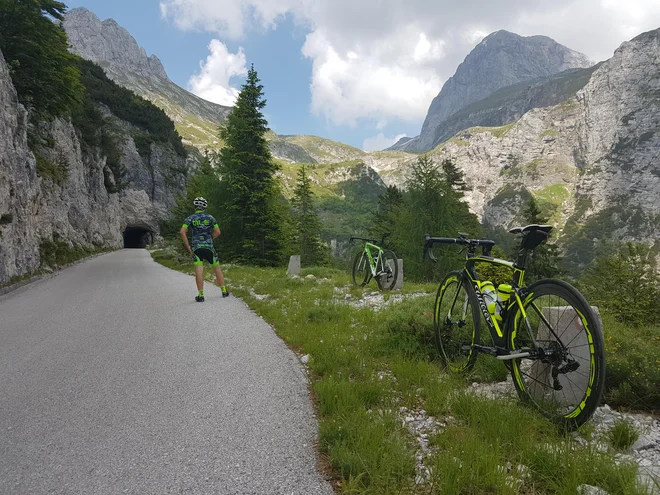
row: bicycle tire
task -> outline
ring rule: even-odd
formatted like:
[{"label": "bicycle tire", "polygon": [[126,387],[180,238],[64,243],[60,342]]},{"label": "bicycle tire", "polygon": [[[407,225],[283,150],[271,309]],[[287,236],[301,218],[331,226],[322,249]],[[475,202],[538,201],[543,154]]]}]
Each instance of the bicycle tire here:
[{"label": "bicycle tire", "polygon": [[[370,279],[371,275],[371,268],[369,264],[369,260],[365,252],[363,251],[357,254],[354,260],[353,265],[352,274],[352,278],[354,285],[363,287],[367,284]],[[361,276],[358,275],[358,268],[365,267],[364,274]]]},{"label": "bicycle tire", "polygon": [[[448,274],[438,288],[434,309],[434,330],[436,346],[444,366],[450,372],[460,374],[469,372],[473,369],[479,353],[472,347],[467,355],[464,364],[458,364],[453,360],[454,354],[462,352],[458,346],[469,345],[465,342],[459,342],[455,335],[452,342],[451,328],[455,326],[462,328],[460,321],[454,325],[451,316],[449,316],[449,326],[447,320],[441,316],[441,309],[444,314],[443,302],[448,302],[451,310],[460,296],[461,291],[463,292],[471,311],[472,322],[464,322],[465,327],[471,327],[472,332],[468,344],[472,346],[479,341],[481,326],[481,315],[479,311],[476,295],[471,289],[461,272],[455,271]],[[453,296],[452,287],[458,290],[458,295]],[[466,328],[469,333],[471,328]],[[451,303],[449,298],[454,299]],[[465,314],[466,320],[469,315]]]},{"label": "bicycle tire", "polygon": [[[398,261],[394,252],[390,250],[385,250],[381,255],[379,259],[379,263],[387,273],[377,277],[377,283],[380,290],[392,290],[396,283],[398,275]],[[394,263],[388,263],[388,259]],[[385,268],[386,265],[389,268]]]},{"label": "bicycle tire", "polygon": [[[557,320],[552,330],[557,333],[564,347],[562,351],[555,342],[555,348],[565,355],[562,361],[551,365],[557,367],[561,364],[570,362],[581,363],[578,369],[560,374],[555,378],[560,382],[561,389],[553,388],[548,377],[551,364],[536,359],[527,371],[524,362],[529,360],[517,359],[511,360],[511,373],[515,387],[521,400],[537,409],[545,416],[569,430],[573,430],[583,424],[592,416],[598,405],[603,394],[605,383],[605,357],[603,332],[600,320],[582,294],[573,286],[563,281],[555,279],[543,279],[529,286],[528,293],[523,303],[529,323],[530,314],[538,313],[537,309],[540,305],[531,306],[532,302],[544,296],[555,296],[563,299],[572,306],[575,315],[569,320],[572,314],[565,306],[546,306],[546,321],[551,324]],[[507,320],[507,347],[511,350],[516,349],[517,321],[521,314],[520,308],[517,307]],[[540,342],[545,338],[556,341],[545,323],[539,323],[536,339]],[[585,383],[585,390],[576,392],[577,386],[580,382]],[[544,403],[548,403],[553,410],[543,410]],[[530,377],[530,386],[526,385],[524,376]],[[566,322],[566,329],[560,330],[562,320]],[[585,363],[589,365],[588,372],[584,369]],[[553,348],[552,341],[549,348]],[[562,391],[567,389],[568,393]]]}]

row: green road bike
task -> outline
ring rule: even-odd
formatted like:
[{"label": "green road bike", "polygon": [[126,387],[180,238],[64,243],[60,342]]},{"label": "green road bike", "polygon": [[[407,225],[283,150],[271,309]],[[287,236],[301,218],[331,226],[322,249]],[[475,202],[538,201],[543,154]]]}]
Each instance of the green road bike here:
[{"label": "green road bike", "polygon": [[[378,245],[376,239],[365,238],[352,236],[349,241],[351,243],[355,240],[360,240],[365,242],[363,250],[355,257],[352,270],[353,284],[364,287],[373,278],[375,278],[378,286],[380,290],[391,290],[395,286],[398,274],[398,267],[397,258],[394,252],[390,250],[385,250]],[[385,240],[391,233],[383,233],[380,244],[383,245]]]},{"label": "green road bike", "polygon": [[[545,416],[570,430],[577,428],[592,416],[603,394],[605,379],[604,339],[600,319],[578,290],[566,282],[556,279],[542,279],[528,286],[523,285],[526,261],[530,252],[548,238],[552,225],[530,225],[509,231],[522,236],[520,251],[516,263],[491,257],[494,240],[474,240],[461,233],[458,238],[448,238],[425,236],[424,254],[437,263],[432,251],[435,244],[455,244],[463,246],[466,253],[465,268],[448,274],[441,283],[437,292],[434,315],[435,340],[442,362],[450,372],[466,373],[472,370],[480,353],[503,361],[512,375],[513,383],[521,400],[537,409]],[[478,263],[487,263],[509,268],[512,272],[511,282],[494,287],[492,282],[480,280],[474,266]],[[484,337],[480,332],[484,318],[489,331]],[[475,254],[480,246],[483,255]]]}]

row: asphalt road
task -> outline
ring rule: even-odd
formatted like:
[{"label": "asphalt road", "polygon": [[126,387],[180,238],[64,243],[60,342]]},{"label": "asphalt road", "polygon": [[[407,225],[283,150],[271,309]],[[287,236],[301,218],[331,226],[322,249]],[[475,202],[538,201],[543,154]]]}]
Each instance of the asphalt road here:
[{"label": "asphalt road", "polygon": [[144,250],[122,250],[75,265],[49,279],[0,297],[0,494],[105,494],[124,493],[147,494],[183,493],[246,494],[329,494],[333,492],[318,472],[315,445],[317,426],[308,392],[306,378],[297,358],[261,319],[234,296],[222,300],[219,289],[206,285],[206,303],[194,303],[196,292],[193,278],[157,265]]}]

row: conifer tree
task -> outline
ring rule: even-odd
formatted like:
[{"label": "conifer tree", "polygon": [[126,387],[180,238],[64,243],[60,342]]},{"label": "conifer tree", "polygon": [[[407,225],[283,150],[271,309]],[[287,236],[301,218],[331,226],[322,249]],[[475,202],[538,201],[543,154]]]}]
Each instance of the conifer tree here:
[{"label": "conifer tree", "polygon": [[458,168],[451,158],[445,158],[442,163],[441,166],[447,182],[451,185],[454,190],[463,192],[471,190],[471,187],[466,184],[464,172]]},{"label": "conifer tree", "polygon": [[463,200],[463,191],[455,191],[448,182],[441,168],[427,155],[421,155],[411,168],[411,172],[406,184],[407,190],[404,196],[404,204],[398,209],[392,241],[396,246],[397,252],[405,261],[407,275],[419,279],[428,279],[441,276],[449,269],[457,266],[457,258],[455,250],[443,249],[436,250],[436,255],[440,261],[436,266],[422,261],[423,236],[427,233],[433,236],[455,237],[460,230],[474,236],[481,234],[481,228],[475,215],[470,212],[467,204]]},{"label": "conifer tree", "polygon": [[[551,232],[549,239],[534,249],[527,259],[525,280],[529,283],[543,278],[556,277],[562,274],[562,270],[560,268],[561,258],[558,246],[550,241],[553,232]],[[529,200],[523,212],[523,217],[525,225],[534,224],[547,224],[549,220],[543,213],[533,196]]]},{"label": "conifer tree", "polygon": [[372,228],[370,230],[371,234],[378,237],[386,232],[392,232],[395,226],[395,221],[398,208],[400,208],[404,201],[402,191],[394,185],[390,185],[383,194],[378,196],[378,206],[377,210],[373,216]]},{"label": "conifer tree", "polygon": [[47,15],[58,21],[62,21],[66,7],[64,3],[53,0],[0,0],[0,48],[8,65],[13,82],[21,102],[36,113],[55,116],[70,112],[81,104],[85,92],[80,80],[80,72],[74,65],[75,56],[68,52],[68,39],[62,26],[57,22],[53,22]]},{"label": "conifer tree", "polygon": [[294,244],[301,256],[301,264],[304,266],[322,266],[326,264],[328,260],[327,251],[319,235],[321,227],[318,215],[315,209],[314,200],[314,194],[311,188],[311,183],[304,163],[299,171],[293,199],[292,200],[294,224]]},{"label": "conifer tree", "polygon": [[279,168],[273,161],[265,136],[268,129],[262,110],[266,105],[261,84],[253,65],[249,71],[235,105],[220,133],[225,145],[219,153],[219,168],[226,196],[224,201],[227,219],[224,237],[224,244],[230,257],[239,261],[259,265],[276,265],[282,262],[284,241],[282,229],[283,219],[279,187],[274,175]]}]

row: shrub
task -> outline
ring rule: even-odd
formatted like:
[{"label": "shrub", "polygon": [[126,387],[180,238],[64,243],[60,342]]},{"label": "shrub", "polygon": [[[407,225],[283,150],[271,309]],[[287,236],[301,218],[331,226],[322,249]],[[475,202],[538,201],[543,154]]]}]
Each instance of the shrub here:
[{"label": "shrub", "polygon": [[619,247],[618,252],[597,258],[588,268],[580,281],[579,286],[591,304],[601,307],[603,312],[612,316],[618,321],[634,326],[659,323],[657,307],[660,296],[660,276],[655,270],[655,262],[649,247],[643,244],[628,243]]},{"label": "shrub", "polygon": [[40,153],[34,152],[36,161],[37,173],[40,177],[47,177],[55,183],[60,185],[67,181],[68,174],[68,166],[65,160],[61,159],[56,163],[53,162]]},{"label": "shrub", "polygon": [[605,399],[607,403],[614,407],[624,407],[637,410],[660,410],[660,326],[650,326],[634,327],[618,322],[613,317],[603,316],[605,336],[606,368],[606,382]]}]

